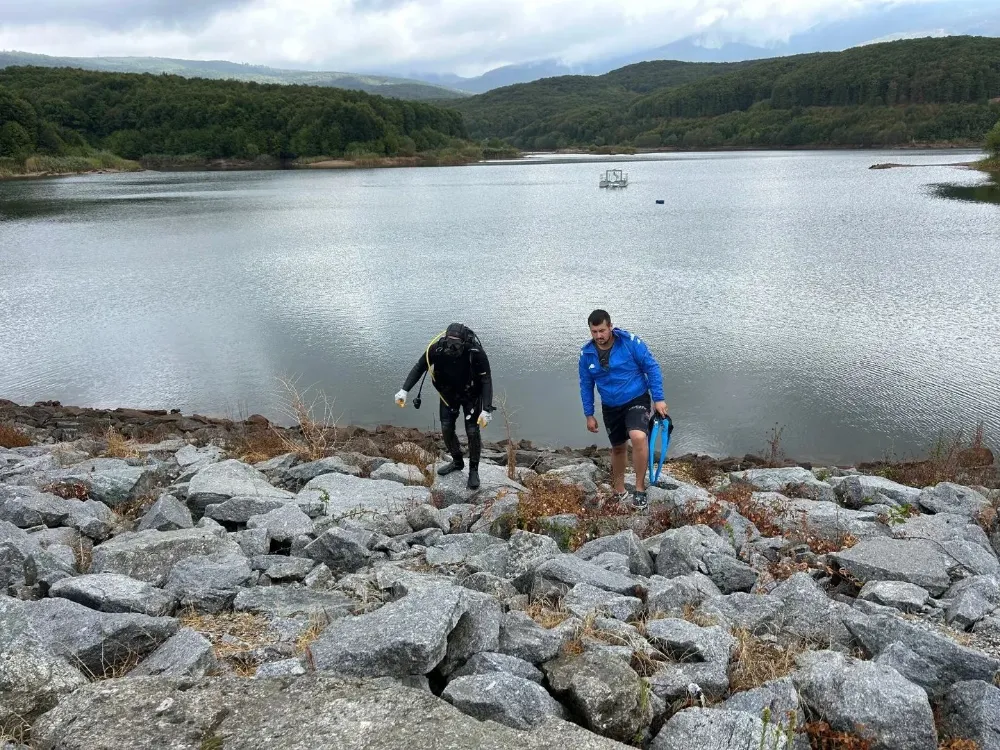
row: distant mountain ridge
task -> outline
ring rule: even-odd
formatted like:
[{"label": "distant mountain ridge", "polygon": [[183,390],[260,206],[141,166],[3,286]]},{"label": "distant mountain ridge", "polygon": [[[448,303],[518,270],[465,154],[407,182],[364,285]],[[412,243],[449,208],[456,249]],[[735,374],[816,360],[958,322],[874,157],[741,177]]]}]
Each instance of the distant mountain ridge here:
[{"label": "distant mountain ridge", "polygon": [[451,74],[406,72],[408,77],[479,94],[496,88],[555,76],[578,75],[601,75],[628,65],[646,61],[734,62],[827,51],[839,51],[873,42],[932,36],[1000,36],[1000,3],[995,0],[939,0],[925,4],[890,6],[875,9],[856,17],[819,25],[776,44],[758,45],[710,31],[684,38],[659,47],[641,49],[576,65],[568,65],[555,58],[544,59],[499,67],[475,77],[464,78]]},{"label": "distant mountain ridge", "polygon": [[17,51],[0,51],[0,68],[15,66],[66,67],[105,72],[173,74],[189,78],[219,79],[263,83],[309,85],[357,90],[388,97],[418,101],[462,98],[468,94],[449,87],[404,78],[329,71],[315,71],[284,69],[216,60],[207,61],[149,57],[56,57]]}]

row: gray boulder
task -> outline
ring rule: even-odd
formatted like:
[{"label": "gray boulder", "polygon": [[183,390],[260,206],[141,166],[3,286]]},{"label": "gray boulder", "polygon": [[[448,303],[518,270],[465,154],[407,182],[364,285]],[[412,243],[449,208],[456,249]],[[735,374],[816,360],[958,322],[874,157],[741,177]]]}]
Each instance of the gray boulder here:
[{"label": "gray boulder", "polygon": [[189,510],[182,502],[172,495],[168,494],[162,494],[140,521],[137,527],[138,531],[152,530],[167,531],[192,528],[194,524]]},{"label": "gray boulder", "polygon": [[345,674],[372,676],[399,676],[427,674],[444,660],[448,650],[448,638],[465,612],[463,588],[451,586],[435,586],[413,591],[398,601],[389,603],[371,613],[334,620],[311,647],[316,669],[336,671]]},{"label": "gray boulder", "polygon": [[147,583],[117,574],[106,573],[85,575],[64,579],[54,584],[49,591],[49,596],[64,598],[98,611],[108,613],[134,613],[157,617],[171,614],[176,604],[175,597]]},{"label": "gray boulder", "polygon": [[216,463],[212,463],[199,470],[190,480],[187,497],[188,506],[196,515],[201,516],[209,505],[221,503],[233,497],[256,497],[291,500],[294,496],[290,493],[272,486],[262,472],[233,458]]},{"label": "gray boulder", "polygon": [[574,554],[585,560],[592,561],[601,554],[608,552],[614,552],[628,556],[630,572],[645,577],[652,575],[654,568],[652,559],[648,551],[634,531],[629,530],[610,536],[597,538],[582,545]]},{"label": "gray boulder", "polygon": [[460,585],[466,588],[488,594],[501,601],[508,601],[519,594],[510,582],[491,573],[481,572],[469,575],[460,581]]},{"label": "gray boulder", "polygon": [[728,666],[736,641],[728,632],[717,626],[703,628],[681,619],[668,618],[649,622],[646,627],[646,636],[650,644],[675,661],[659,669],[649,680],[654,692],[669,703],[687,694],[687,688],[690,683],[697,683],[707,696],[720,697],[729,689]]},{"label": "gray boulder", "polygon": [[271,540],[283,544],[290,543],[296,536],[312,534],[314,529],[313,521],[297,505],[287,504],[264,514],[250,517],[247,521],[247,528],[266,528]]},{"label": "gray boulder", "polygon": [[800,658],[802,669],[792,675],[802,702],[810,712],[823,718],[834,730],[851,733],[860,733],[872,742],[872,750],[924,750],[937,747],[937,737],[933,715],[926,693],[893,669],[883,665],[862,661],[834,652],[812,652]]},{"label": "gray boulder", "polygon": [[944,697],[940,707],[941,724],[940,729],[943,737],[951,739],[964,739],[974,741],[978,750],[1000,750],[1000,690],[992,684],[981,681],[966,681],[955,684]]},{"label": "gray boulder", "polygon": [[430,504],[420,504],[407,509],[405,516],[408,523],[414,531],[421,531],[427,529],[439,529],[446,533],[450,530],[450,524],[445,521],[439,509]]},{"label": "gray boulder", "polygon": [[146,676],[154,677],[183,677],[199,679],[215,671],[218,666],[211,643],[204,636],[189,628],[182,628],[128,674],[130,678]]},{"label": "gray boulder", "polygon": [[325,508],[326,514],[338,519],[353,516],[367,516],[390,515],[403,512],[413,505],[431,502],[430,490],[426,487],[404,486],[392,481],[367,479],[336,473],[329,473],[317,477],[309,481],[298,494],[297,503],[319,501]]},{"label": "gray boulder", "polygon": [[887,504],[899,506],[906,505],[916,507],[922,490],[903,485],[885,478],[876,476],[857,475],[847,477],[838,483],[835,491],[844,506],[856,510],[872,504]]},{"label": "gray boulder", "polygon": [[133,465],[125,460],[114,458],[93,458],[48,474],[48,480],[62,483],[79,483],[85,487],[90,498],[103,503],[113,509],[135,499],[151,490],[161,474],[157,464]]},{"label": "gray boulder", "polygon": [[291,507],[298,508],[299,506],[284,498],[248,496],[236,496],[219,503],[210,505],[204,510],[204,516],[221,523],[238,524],[246,524],[250,518],[263,515],[275,510],[285,507]]},{"label": "gray boulder", "polygon": [[799,467],[784,467],[786,468],[756,469],[730,473],[730,478],[735,482],[746,482],[759,491],[778,492],[819,501],[833,502],[836,497],[832,486],[825,482],[818,480],[810,470]]},{"label": "gray boulder", "polygon": [[532,585],[532,597],[536,598],[562,594],[570,588],[583,582],[597,588],[628,596],[634,596],[645,592],[644,586],[633,578],[606,570],[594,564],[581,559],[571,554],[564,554],[545,561],[535,569]]},{"label": "gray boulder", "polygon": [[45,549],[26,532],[5,521],[0,521],[0,594],[5,593],[8,589],[41,584],[43,591],[58,581],[76,574],[75,566],[67,564],[64,560]]},{"label": "gray boulder", "polygon": [[[516,730],[493,722],[482,722],[463,713],[431,693],[406,687],[394,679],[369,680],[322,674],[307,674],[300,677],[258,680],[207,678],[200,681],[153,678],[139,678],[90,684],[69,696],[35,725],[32,739],[41,747],[58,747],[62,750],[114,750],[125,747],[174,748],[181,750],[204,750],[213,745],[236,748],[279,747],[283,750],[522,750],[548,750],[559,747],[581,750],[626,750],[625,746],[553,717],[529,731]],[[155,718],[157,707],[169,712],[169,720]]]},{"label": "gray boulder", "polygon": [[307,673],[307,671],[300,658],[292,658],[263,664],[258,667],[254,675],[254,679],[264,679],[276,677],[299,676]]},{"label": "gray boulder", "polygon": [[698,572],[669,579],[654,575],[650,580],[650,587],[647,597],[647,608],[651,612],[675,616],[681,615],[687,606],[698,606],[705,600],[722,594],[718,587],[708,576]]},{"label": "gray boulder", "polygon": [[491,720],[516,729],[527,730],[539,725],[548,717],[567,718],[565,710],[543,687],[535,682],[504,672],[493,672],[485,674],[459,677],[451,681],[441,694],[443,698],[463,712],[482,721]]},{"label": "gray boulder", "polygon": [[703,708],[688,708],[677,713],[666,723],[650,745],[650,750],[737,750],[757,750],[762,747],[771,750],[784,750],[788,748],[786,735],[774,724],[766,727],[761,719],[741,711]]},{"label": "gray boulder", "polygon": [[258,528],[256,529],[247,529],[236,532],[233,538],[245,556],[249,558],[258,556],[267,555],[270,550],[270,540],[266,528]]},{"label": "gray boulder", "polygon": [[555,657],[568,639],[568,635],[564,630],[544,628],[523,612],[512,611],[505,614],[501,623],[500,634],[499,653],[515,657],[532,664],[541,664]]},{"label": "gray boulder", "polygon": [[656,557],[656,570],[659,575],[670,578],[696,572],[708,573],[704,560],[707,555],[712,554],[735,556],[735,550],[706,525],[693,525],[670,530],[645,540],[645,545]]},{"label": "gray boulder", "polygon": [[995,610],[1000,603],[1000,581],[994,576],[976,576],[958,581],[945,595],[949,603],[946,609],[946,621],[951,625],[967,630]]},{"label": "gray boulder", "polygon": [[863,586],[858,594],[858,598],[878,604],[895,608],[903,612],[911,613],[920,612],[930,599],[930,595],[927,590],[914,584],[897,581],[870,581]]},{"label": "gray boulder", "polygon": [[741,711],[760,718],[767,714],[770,718],[770,722],[788,728],[794,723],[799,725],[802,719],[798,693],[791,677],[785,677],[767,682],[757,688],[737,693],[720,704],[719,708],[732,711]]},{"label": "gray boulder", "polygon": [[87,673],[98,676],[136,656],[141,657],[151,652],[179,629],[176,619],[135,614],[115,614],[101,613],[69,600],[56,598],[26,603],[24,610],[28,621],[44,642],[50,644],[54,651]]},{"label": "gray boulder", "polygon": [[29,721],[53,707],[61,698],[88,682],[83,674],[54,652],[50,646],[32,626],[23,602],[0,595],[0,726],[9,726],[21,721]]},{"label": "gray boulder", "polygon": [[306,558],[292,557],[281,555],[259,555],[250,560],[251,569],[260,571],[272,582],[278,582],[301,581],[311,572],[316,565],[315,561]]},{"label": "gray boulder", "polygon": [[235,611],[266,615],[272,619],[298,617],[323,617],[330,620],[350,615],[359,604],[341,592],[318,591],[296,584],[287,585],[245,588],[237,593],[233,605]]},{"label": "gray boulder", "polygon": [[8,522],[20,528],[29,528],[39,526],[57,527],[62,525],[70,514],[72,504],[81,502],[67,500],[52,494],[42,492],[33,487],[0,485],[0,520]]},{"label": "gray boulder", "polygon": [[362,473],[360,467],[350,463],[338,456],[331,456],[297,465],[285,471],[282,476],[286,483],[295,486],[301,486],[320,476],[331,474],[338,474],[358,477]]},{"label": "gray boulder", "polygon": [[740,591],[745,592],[751,591],[757,582],[758,574],[755,569],[730,554],[708,553],[704,558],[704,564],[708,577],[715,583],[722,593],[727,594]]},{"label": "gray boulder", "polygon": [[842,543],[846,536],[852,536],[858,539],[887,536],[890,530],[881,522],[879,514],[874,507],[861,510],[852,510],[831,502],[787,498],[777,493],[759,492],[751,496],[751,503],[768,514],[776,525],[786,534],[801,533],[804,526],[811,535],[832,543]]},{"label": "gray boulder", "polygon": [[548,560],[559,557],[563,554],[554,540],[548,536],[520,530],[511,533],[505,559],[505,574],[519,590],[526,592],[530,586],[534,572],[540,565]]},{"label": "gray boulder", "polygon": [[990,507],[991,503],[984,495],[970,488],[949,482],[943,482],[931,488],[925,488],[919,495],[917,501],[921,510],[928,513],[951,513],[975,519],[985,510]]},{"label": "gray boulder", "polygon": [[422,485],[425,481],[425,477],[419,468],[411,464],[397,463],[386,463],[371,472],[370,478],[377,480],[382,480],[393,481],[401,484],[414,485]]},{"label": "gray boulder", "polygon": [[205,556],[191,556],[180,561],[173,566],[164,585],[165,591],[176,599],[180,608],[192,608],[196,611],[215,614],[229,608],[232,604],[238,589],[250,581],[252,574],[248,559],[242,555],[228,552]]},{"label": "gray boulder", "polygon": [[1000,660],[973,649],[962,646],[936,632],[889,614],[872,614],[864,617],[844,619],[845,624],[861,646],[872,657],[881,657],[894,648],[896,656],[907,655],[905,660],[894,658],[890,664],[905,677],[923,688],[934,698],[943,694],[956,682],[972,680],[991,681],[1000,669]]},{"label": "gray boulder", "polygon": [[449,637],[446,657],[438,666],[439,671],[447,676],[477,653],[498,651],[499,645],[500,625],[503,611],[499,601],[489,595],[460,588],[460,606],[464,612]]},{"label": "gray boulder", "polygon": [[491,546],[504,544],[503,540],[486,534],[473,534],[451,534],[440,539],[435,545],[427,549],[425,554],[428,565],[437,566],[452,566],[464,564],[469,559],[481,553]]},{"label": "gray boulder", "polygon": [[228,554],[238,555],[242,552],[235,542],[220,537],[208,529],[195,528],[163,532],[152,530],[122,534],[93,548],[92,573],[117,573],[158,586],[162,584],[175,564],[186,558],[199,555]]},{"label": "gray boulder", "polygon": [[564,698],[590,729],[598,734],[624,742],[630,742],[645,732],[654,716],[647,686],[631,668],[621,660],[607,654],[586,652],[578,656],[563,655],[545,664],[544,670],[553,691]]},{"label": "gray boulder", "polygon": [[368,565],[372,555],[364,542],[360,539],[358,534],[336,527],[326,531],[304,547],[303,554],[307,557],[324,564],[335,574],[350,573],[355,572]]},{"label": "gray boulder", "polygon": [[853,547],[831,555],[835,563],[863,583],[871,581],[900,581],[920,586],[936,596],[945,592],[951,584],[949,569],[956,565],[956,561],[942,550],[939,544],[919,539],[873,539],[863,540]]},{"label": "gray boulder", "polygon": [[636,597],[623,596],[603,589],[599,589],[586,583],[580,583],[573,587],[563,600],[563,605],[567,611],[582,619],[593,613],[602,613],[615,619],[626,621],[635,617],[643,610],[643,601]]},{"label": "gray boulder", "polygon": [[452,679],[465,676],[486,674],[498,672],[507,673],[542,685],[544,674],[532,664],[522,659],[495,652],[483,652],[474,655],[461,667],[452,673]]},{"label": "gray boulder", "polygon": [[486,533],[505,539],[510,537],[516,525],[519,502],[518,496],[505,494],[497,497],[491,502],[486,505],[480,518],[471,525],[470,531],[476,533]]},{"label": "gray boulder", "polygon": [[[501,492],[517,497],[517,493],[528,491],[522,484],[508,478],[506,467],[482,463],[479,468],[480,488],[476,490],[467,489],[468,469],[450,474],[443,477],[435,476],[434,489],[441,499],[441,503],[445,506],[470,502],[480,502],[488,496],[494,497]],[[426,468],[435,472],[443,463],[436,463]]]}]

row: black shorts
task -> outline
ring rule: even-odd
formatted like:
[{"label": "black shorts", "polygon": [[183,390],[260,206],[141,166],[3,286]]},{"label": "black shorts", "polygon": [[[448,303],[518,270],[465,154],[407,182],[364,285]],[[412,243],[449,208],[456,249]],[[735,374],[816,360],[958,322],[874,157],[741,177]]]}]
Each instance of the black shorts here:
[{"label": "black shorts", "polygon": [[612,446],[622,445],[628,440],[630,431],[642,431],[648,436],[651,430],[653,415],[651,398],[648,393],[621,406],[613,407],[601,406],[606,430]]}]

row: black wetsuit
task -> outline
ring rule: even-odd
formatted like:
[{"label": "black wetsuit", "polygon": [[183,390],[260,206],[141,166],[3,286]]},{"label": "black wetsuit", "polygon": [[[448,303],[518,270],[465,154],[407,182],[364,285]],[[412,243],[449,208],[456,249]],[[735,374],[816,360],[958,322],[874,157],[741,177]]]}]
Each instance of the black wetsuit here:
[{"label": "black wetsuit", "polygon": [[403,390],[410,391],[428,368],[428,359],[431,366],[431,380],[440,397],[440,416],[445,444],[456,464],[462,464],[463,456],[456,429],[459,412],[464,411],[466,433],[468,438],[470,469],[478,470],[482,445],[478,418],[483,411],[493,412],[493,392],[490,365],[486,354],[479,342],[467,346],[464,353],[458,356],[450,356],[443,351],[440,340],[435,340],[412,368],[403,385]]}]

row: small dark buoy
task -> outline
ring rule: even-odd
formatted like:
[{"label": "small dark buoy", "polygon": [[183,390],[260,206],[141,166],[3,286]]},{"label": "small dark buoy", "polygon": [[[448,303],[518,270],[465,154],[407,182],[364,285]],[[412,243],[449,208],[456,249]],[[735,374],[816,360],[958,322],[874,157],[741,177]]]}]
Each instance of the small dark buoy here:
[{"label": "small dark buoy", "polygon": [[662,199],[656,199],[656,204],[664,204],[664,200]]}]

